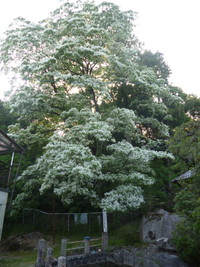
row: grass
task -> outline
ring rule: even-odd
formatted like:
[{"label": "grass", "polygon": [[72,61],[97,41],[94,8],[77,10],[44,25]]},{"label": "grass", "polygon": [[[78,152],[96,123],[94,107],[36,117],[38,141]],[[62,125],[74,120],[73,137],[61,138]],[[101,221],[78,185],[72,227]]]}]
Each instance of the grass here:
[{"label": "grass", "polygon": [[17,251],[15,252],[10,252],[2,253],[0,257],[0,266],[3,267],[17,267],[15,266],[22,267],[33,267],[35,266],[36,258],[36,251]]},{"label": "grass", "polygon": [[[119,246],[141,246],[140,238],[139,233],[139,220],[131,223],[124,225],[109,232],[109,249]],[[36,262],[37,254],[36,249],[28,250],[24,251],[22,250],[10,252],[1,253],[0,260],[0,267],[34,267]],[[57,232],[55,240],[55,245],[51,245],[53,248],[53,255],[56,259],[60,253],[61,239],[66,238],[70,241],[83,240],[84,236],[83,235],[84,231],[73,231],[66,234],[61,234]],[[89,235],[93,238],[98,238],[102,236],[100,232],[96,232],[88,233],[88,232],[84,235]],[[22,228],[20,231],[20,226],[16,226],[8,235],[12,234],[17,234],[22,233]],[[23,234],[28,232],[34,229],[23,228]],[[53,238],[48,235],[44,237],[48,241]]]},{"label": "grass", "polygon": [[114,230],[109,233],[109,245],[110,247],[121,246],[135,246],[140,245],[141,241],[140,240],[139,225],[139,221],[137,221],[127,224],[124,225],[119,228]]}]

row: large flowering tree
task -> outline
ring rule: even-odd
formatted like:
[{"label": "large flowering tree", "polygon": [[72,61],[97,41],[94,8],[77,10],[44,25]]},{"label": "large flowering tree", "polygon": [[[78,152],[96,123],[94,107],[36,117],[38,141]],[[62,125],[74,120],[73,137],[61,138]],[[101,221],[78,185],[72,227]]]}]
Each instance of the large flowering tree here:
[{"label": "large flowering tree", "polygon": [[[141,62],[139,55],[141,51],[139,43],[133,32],[135,15],[132,11],[123,12],[114,4],[105,2],[99,5],[89,2],[79,1],[75,3],[66,2],[46,19],[34,24],[22,18],[17,18],[6,34],[6,38],[1,43],[1,54],[0,58],[6,70],[16,74],[21,80],[21,84],[13,88],[10,101],[12,109],[20,118],[17,124],[10,126],[10,134],[30,149],[37,145],[39,152],[36,161],[26,169],[18,179],[18,184],[23,185],[23,189],[17,196],[13,204],[19,206],[31,197],[31,193],[39,190],[39,194],[53,193],[67,206],[72,205],[78,196],[88,200],[93,206],[113,210],[123,211],[129,208],[138,208],[143,201],[142,186],[153,183],[153,172],[149,165],[155,157],[171,157],[167,154],[150,149],[157,147],[161,140],[168,137],[168,128],[164,122],[167,116],[167,108],[161,99],[166,97],[171,101],[176,101],[176,97],[172,96],[164,78],[157,75],[156,71]],[[123,87],[136,92],[146,98],[138,102],[139,108],[152,111],[144,114],[134,111],[135,101],[127,108],[117,108],[115,103],[118,90]]]}]

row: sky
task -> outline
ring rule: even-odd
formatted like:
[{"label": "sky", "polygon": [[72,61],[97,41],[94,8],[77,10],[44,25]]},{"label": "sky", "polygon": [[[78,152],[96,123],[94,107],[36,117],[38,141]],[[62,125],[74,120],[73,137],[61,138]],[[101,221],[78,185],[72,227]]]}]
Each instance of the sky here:
[{"label": "sky", "polygon": [[[119,5],[122,10],[132,10],[138,12],[138,17],[136,21],[136,25],[135,32],[139,39],[144,45],[145,48],[154,52],[160,52],[164,55],[165,61],[171,69],[172,73],[170,79],[171,84],[179,87],[185,92],[189,94],[195,94],[200,97],[200,70],[199,66],[200,60],[200,47],[199,28],[200,24],[199,7],[199,0],[114,0],[108,0],[118,5]],[[60,5],[62,1],[58,0],[2,0],[0,11],[0,35],[1,37],[15,17],[22,16],[27,19],[35,22],[48,16],[48,14]],[[5,90],[9,90],[10,86],[7,77],[0,73],[0,97],[2,100]],[[102,0],[94,0],[98,3]]]}]

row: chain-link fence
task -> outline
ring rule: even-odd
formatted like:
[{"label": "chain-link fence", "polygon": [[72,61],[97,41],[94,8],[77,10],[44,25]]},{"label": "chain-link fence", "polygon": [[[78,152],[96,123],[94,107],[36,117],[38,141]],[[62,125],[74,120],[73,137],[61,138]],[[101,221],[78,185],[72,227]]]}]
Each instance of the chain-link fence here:
[{"label": "chain-link fence", "polygon": [[[28,225],[32,225],[37,230],[44,232],[49,232],[53,231],[61,233],[74,232],[79,231],[101,233],[103,229],[103,217],[102,212],[77,213],[49,213],[35,209],[23,209],[23,224]],[[107,213],[108,223],[108,229],[114,229],[124,224],[129,223],[133,221],[133,213]]]}]

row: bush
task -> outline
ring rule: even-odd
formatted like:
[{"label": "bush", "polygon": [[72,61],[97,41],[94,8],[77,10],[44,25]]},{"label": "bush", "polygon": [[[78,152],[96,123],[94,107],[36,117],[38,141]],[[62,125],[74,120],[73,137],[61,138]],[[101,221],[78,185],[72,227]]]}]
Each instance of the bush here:
[{"label": "bush", "polygon": [[190,263],[190,266],[200,266],[200,208],[200,199],[199,195],[200,195],[199,189],[196,185],[195,189],[194,184],[188,186],[186,190],[183,190],[178,193],[175,198],[175,210],[185,218],[177,227],[176,232],[174,235],[173,240],[176,248],[180,256],[186,261]]},{"label": "bush", "polygon": [[194,222],[187,219],[178,224],[178,225],[173,237],[173,241],[178,253],[183,260],[191,264],[189,265],[191,266],[200,266],[200,240],[199,235],[200,237],[200,232],[195,226]]}]

